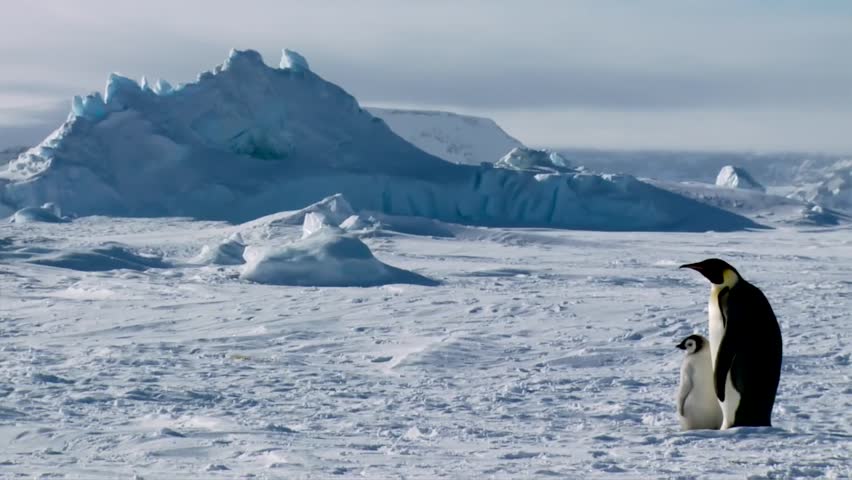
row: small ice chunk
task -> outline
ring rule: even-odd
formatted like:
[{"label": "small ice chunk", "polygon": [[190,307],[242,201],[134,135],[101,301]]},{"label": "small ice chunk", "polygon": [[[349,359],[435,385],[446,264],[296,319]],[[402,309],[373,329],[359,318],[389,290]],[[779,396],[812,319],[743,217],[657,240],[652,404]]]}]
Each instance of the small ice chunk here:
[{"label": "small ice chunk", "polygon": [[105,103],[100,93],[96,92],[83,97],[81,96],[74,96],[72,100],[72,114],[76,117],[80,117],[95,121],[101,120],[107,115],[107,111]]},{"label": "small ice chunk", "polygon": [[282,58],[280,64],[280,69],[290,69],[294,71],[310,71],[309,64],[305,57],[294,51],[285,48],[283,51]]},{"label": "small ice chunk", "polygon": [[211,265],[240,265],[245,263],[243,256],[246,247],[240,235],[236,234],[225,240],[215,245],[204,245],[200,253],[190,261],[194,264]]},{"label": "small ice chunk", "polygon": [[117,73],[111,73],[108,78],[105,92],[104,102],[108,104],[115,99],[121,96],[120,94],[126,92],[136,92],[140,91],[140,86],[133,80]]},{"label": "small ice chunk", "polygon": [[301,238],[307,238],[323,228],[332,226],[329,220],[324,214],[319,212],[308,212],[305,216],[302,228],[303,233]]},{"label": "small ice chunk", "polygon": [[232,49],[229,53],[229,57],[222,66],[222,69],[227,70],[237,68],[248,68],[248,69],[265,66],[263,59],[260,53],[252,49],[242,50]]},{"label": "small ice chunk", "polygon": [[558,167],[567,168],[572,168],[571,164],[562,156],[556,152],[550,152],[549,156],[550,162]]},{"label": "small ice chunk", "polygon": [[62,217],[61,211],[60,207],[56,204],[52,202],[48,202],[43,204],[41,208],[52,213],[57,217]]},{"label": "small ice chunk", "polygon": [[359,215],[351,215],[339,225],[340,228],[346,231],[366,230],[377,226],[378,222],[375,218],[371,216],[366,219]]},{"label": "small ice chunk", "polygon": [[163,79],[158,79],[156,83],[153,85],[152,90],[158,95],[166,95],[170,93],[174,90],[171,84],[167,81]]},{"label": "small ice chunk", "polygon": [[515,147],[507,154],[495,163],[495,167],[504,169],[525,171],[541,173],[549,173],[564,172],[573,170],[569,162],[563,157],[556,152],[552,152],[523,147]]},{"label": "small ice chunk", "polygon": [[13,214],[9,220],[10,223],[64,223],[70,220],[62,216],[60,207],[53,202],[49,202],[40,207],[27,207],[19,210]]}]

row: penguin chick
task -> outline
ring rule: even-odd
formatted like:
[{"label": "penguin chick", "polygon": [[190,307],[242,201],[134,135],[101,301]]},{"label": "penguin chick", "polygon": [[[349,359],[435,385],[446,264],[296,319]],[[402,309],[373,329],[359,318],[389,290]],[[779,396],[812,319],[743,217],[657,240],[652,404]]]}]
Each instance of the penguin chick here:
[{"label": "penguin chick", "polygon": [[723,421],[723,414],[715,394],[713,370],[709,342],[705,337],[698,335],[689,335],[676,347],[686,351],[681,368],[680,385],[677,397],[677,410],[682,430],[709,429],[719,429]]}]

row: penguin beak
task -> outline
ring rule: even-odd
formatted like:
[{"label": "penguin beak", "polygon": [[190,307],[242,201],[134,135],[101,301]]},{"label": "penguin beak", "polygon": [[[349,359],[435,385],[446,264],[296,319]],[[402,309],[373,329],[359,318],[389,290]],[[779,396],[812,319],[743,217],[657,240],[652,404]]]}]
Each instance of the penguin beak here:
[{"label": "penguin beak", "polygon": [[683,350],[686,350],[686,347],[684,342],[679,343],[681,344],[676,345],[676,348]]},{"label": "penguin beak", "polygon": [[721,272],[715,272],[712,266],[709,266],[703,262],[699,262],[697,263],[685,264],[678,267],[682,269],[684,268],[691,269],[699,273],[713,284],[721,284],[723,280]]}]

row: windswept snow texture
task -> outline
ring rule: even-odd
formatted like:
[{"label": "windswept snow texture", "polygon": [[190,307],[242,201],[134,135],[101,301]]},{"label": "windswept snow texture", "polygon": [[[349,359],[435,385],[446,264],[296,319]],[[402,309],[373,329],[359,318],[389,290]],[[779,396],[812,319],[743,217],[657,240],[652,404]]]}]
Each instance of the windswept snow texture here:
[{"label": "windswept snow texture", "polygon": [[103,97],[97,94],[75,98],[71,118],[41,144],[12,161],[0,180],[0,202],[20,208],[56,202],[70,215],[180,216],[241,222],[280,211],[295,209],[341,192],[354,209],[431,218],[448,222],[488,226],[522,226],[612,230],[735,230],[757,226],[749,220],[658,189],[628,176],[605,176],[575,173],[549,175],[453,164],[423,152],[393,133],[381,120],[362,110],[352,96],[307,69],[305,60],[285,52],[285,69],[267,67],[255,51],[233,51],[224,64],[199,76],[198,82],[164,90],[112,74]]},{"label": "windswept snow texture", "polygon": [[461,164],[476,165],[495,162],[513,148],[525,147],[522,143],[507,133],[492,119],[439,111],[409,110],[366,107],[371,114],[385,121],[394,132],[417,147],[433,155],[451,162]]},{"label": "windswept snow texture", "polygon": [[[400,235],[363,239],[381,261],[442,281],[435,287],[400,284],[372,288],[296,287],[259,284],[239,279],[240,266],[186,264],[202,247],[229,237],[238,225],[167,218],[145,219],[85,217],[70,223],[0,224],[0,454],[0,478],[165,479],[301,478],[452,479],[584,478],[841,479],[852,477],[852,323],[852,231],[848,227],[703,234],[591,232],[463,227],[466,236],[440,238]],[[727,259],[766,293],[778,316],[784,337],[784,362],[772,428],[681,432],[674,407],[681,357],[675,346],[686,334],[707,332],[707,282],[676,267],[711,256]],[[91,241],[120,242],[128,252],[161,252],[171,268],[86,272],[33,264],[19,254],[87,250]],[[279,227],[288,240],[302,236],[299,224]]]},{"label": "windswept snow texture", "polygon": [[375,258],[367,245],[357,238],[343,234],[339,229],[327,226],[316,231],[307,237],[291,244],[276,248],[262,247],[257,249],[250,247],[245,251],[246,264],[241,274],[241,278],[259,283],[278,285],[326,286],[351,287],[366,287],[398,283],[424,285],[438,285],[434,281],[420,275],[384,264]]},{"label": "windswept snow texture", "polygon": [[728,188],[754,190],[765,192],[765,187],[759,183],[743,168],[727,165],[721,169],[716,179],[716,186]]}]

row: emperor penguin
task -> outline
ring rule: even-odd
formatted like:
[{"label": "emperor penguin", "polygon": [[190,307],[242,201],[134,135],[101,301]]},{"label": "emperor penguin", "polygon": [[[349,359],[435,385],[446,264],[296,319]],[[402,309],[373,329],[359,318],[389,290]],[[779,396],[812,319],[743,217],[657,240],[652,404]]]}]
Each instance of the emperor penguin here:
[{"label": "emperor penguin", "polygon": [[717,430],[721,427],[723,420],[722,410],[715,394],[712,364],[708,340],[700,335],[690,335],[675,347],[687,351],[681,366],[680,379],[680,385],[677,398],[677,410],[682,430],[709,429]]},{"label": "emperor penguin", "polygon": [[711,282],[711,288],[708,308],[709,314],[710,348],[713,365],[714,384],[715,392],[723,411],[723,429],[742,426],[771,426],[771,415],[779,382],[782,358],[782,340],[780,328],[771,306],[763,293],[756,287],[745,280],[734,267],[721,259],[711,258],[700,262],[680,266],[698,271]]}]

